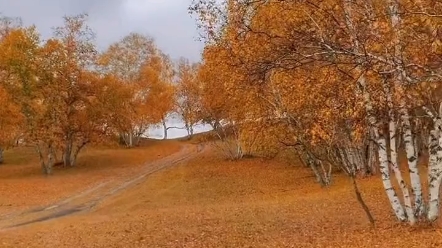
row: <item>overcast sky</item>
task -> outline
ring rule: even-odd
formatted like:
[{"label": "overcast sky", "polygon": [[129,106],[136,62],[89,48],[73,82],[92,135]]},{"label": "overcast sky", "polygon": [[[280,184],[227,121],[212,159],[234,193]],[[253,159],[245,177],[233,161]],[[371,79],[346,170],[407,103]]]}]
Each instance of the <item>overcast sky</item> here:
[{"label": "overcast sky", "polygon": [[105,49],[109,44],[117,41],[130,32],[137,32],[154,37],[157,45],[175,60],[181,56],[186,57],[195,62],[199,60],[203,44],[197,40],[198,34],[194,20],[188,13],[187,8],[192,0],[0,0],[0,13],[5,16],[16,17],[21,17],[25,25],[35,24],[44,39],[52,34],[52,27],[62,25],[62,16],[89,13],[89,26],[97,33],[96,41],[99,49]]}]

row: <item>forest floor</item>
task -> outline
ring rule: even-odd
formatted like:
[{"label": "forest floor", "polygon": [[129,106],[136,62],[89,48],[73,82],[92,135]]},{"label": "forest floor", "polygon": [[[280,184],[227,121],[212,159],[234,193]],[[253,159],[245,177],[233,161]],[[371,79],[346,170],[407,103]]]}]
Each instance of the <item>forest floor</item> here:
[{"label": "forest floor", "polygon": [[136,149],[92,148],[85,152],[80,159],[78,168],[57,169],[54,176],[46,178],[39,175],[39,168],[32,159],[15,158],[0,168],[0,247],[442,247],[442,227],[440,223],[429,226],[408,227],[395,221],[378,177],[367,178],[358,180],[362,193],[376,220],[376,227],[371,227],[355,197],[350,179],[343,175],[335,174],[333,186],[323,189],[316,184],[309,170],[277,160],[249,159],[234,162],[225,160],[210,146],[199,153],[196,146],[186,142],[169,141],[153,143]]}]

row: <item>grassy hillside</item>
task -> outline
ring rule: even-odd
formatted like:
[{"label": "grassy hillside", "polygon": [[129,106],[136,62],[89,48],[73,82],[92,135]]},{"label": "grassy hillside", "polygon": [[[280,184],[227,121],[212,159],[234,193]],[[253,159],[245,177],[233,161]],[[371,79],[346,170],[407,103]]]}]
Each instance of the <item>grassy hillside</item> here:
[{"label": "grassy hillside", "polygon": [[99,183],[105,179],[109,180],[116,177],[120,177],[126,174],[135,172],[145,163],[171,154],[178,151],[182,145],[179,141],[168,141],[164,142],[149,140],[144,140],[138,148],[130,149],[115,147],[86,147],[84,151],[80,153],[77,166],[73,168],[67,168],[57,167],[54,172],[54,175],[48,176],[42,175],[37,154],[32,148],[21,147],[6,151],[5,156],[5,164],[0,166],[0,191],[2,196],[0,198],[0,216],[5,213],[37,206],[45,205],[88,188]]},{"label": "grassy hillside", "polygon": [[437,227],[411,227],[398,225],[387,203],[379,177],[360,179],[360,185],[363,194],[376,219],[376,228],[370,226],[352,191],[350,179],[342,175],[336,175],[333,186],[322,190],[314,181],[310,171],[273,160],[250,159],[234,162],[228,161],[216,155],[209,148],[204,153],[192,160],[152,175],[137,187],[109,199],[92,212],[71,216],[23,227],[18,231],[13,230],[2,232],[0,236],[4,247],[438,247],[442,246],[441,233]]}]

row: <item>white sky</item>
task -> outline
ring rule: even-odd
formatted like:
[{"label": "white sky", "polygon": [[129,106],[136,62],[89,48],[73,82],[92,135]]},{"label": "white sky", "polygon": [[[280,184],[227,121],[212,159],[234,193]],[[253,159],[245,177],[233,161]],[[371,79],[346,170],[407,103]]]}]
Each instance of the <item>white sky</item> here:
[{"label": "white sky", "polygon": [[5,16],[16,17],[21,17],[25,25],[35,24],[44,39],[52,35],[52,27],[62,25],[62,16],[79,14],[84,12],[89,14],[89,25],[97,35],[96,39],[97,45],[100,50],[104,49],[110,44],[117,41],[130,32],[137,32],[154,37],[157,45],[174,59],[178,59],[181,55],[195,62],[199,60],[203,44],[197,40],[198,34],[194,20],[188,13],[187,7],[191,4],[191,0],[0,0],[0,13]]}]

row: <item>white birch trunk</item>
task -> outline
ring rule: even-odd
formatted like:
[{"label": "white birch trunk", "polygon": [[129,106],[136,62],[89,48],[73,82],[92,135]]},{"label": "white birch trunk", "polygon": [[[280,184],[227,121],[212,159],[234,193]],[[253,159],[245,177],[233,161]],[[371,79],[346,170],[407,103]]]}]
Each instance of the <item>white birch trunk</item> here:
[{"label": "white birch trunk", "polygon": [[425,210],[422,192],[422,188],[419,171],[417,164],[417,160],[418,161],[416,152],[414,148],[413,135],[411,129],[410,119],[409,118],[408,111],[405,107],[401,107],[401,119],[403,132],[403,136],[407,158],[412,188],[415,196],[414,202],[415,206],[415,212],[416,216],[422,216]]},{"label": "white birch trunk", "polygon": [[377,135],[377,141],[379,148],[378,152],[380,163],[380,173],[381,171],[383,185],[391,205],[394,211],[397,218],[401,221],[406,221],[407,217],[394,189],[391,182],[390,178],[388,155],[386,151],[386,141],[384,137],[378,134]]},{"label": "white birch trunk", "polygon": [[413,142],[416,157],[419,158],[420,149],[419,149],[420,147],[418,143],[419,142],[419,138],[418,135],[414,135],[414,144]]},{"label": "white birch trunk", "polygon": [[129,146],[132,147],[133,147],[133,135],[132,130],[129,134]]},{"label": "white birch trunk", "polygon": [[433,114],[427,107],[423,107],[424,111],[433,119],[434,127],[430,132],[428,141],[429,159],[428,173],[429,193],[429,203],[427,215],[427,219],[431,222],[436,220],[439,216],[440,196],[440,189],[442,178],[442,118],[441,120],[442,112],[442,103],[441,103],[438,116]]},{"label": "white birch trunk", "polygon": [[437,130],[433,130],[430,132],[429,143],[429,161],[428,172],[429,194],[429,203],[427,217],[430,222],[435,221],[439,215],[440,195],[439,195],[442,178],[442,170],[441,165],[438,161],[439,155],[439,149],[441,141],[441,137],[438,141],[439,132]]},{"label": "white birch trunk", "polygon": [[359,78],[358,82],[363,92],[364,102],[370,126],[371,126],[373,133],[375,139],[378,147],[378,156],[380,164],[379,167],[381,174],[383,185],[390,203],[397,218],[401,221],[406,221],[407,217],[396,193],[391,183],[389,167],[389,162],[386,142],[385,138],[379,134],[379,130],[377,126],[377,122],[376,118],[372,113],[373,111],[369,92],[367,92],[366,87],[366,80],[364,76]]},{"label": "white birch trunk", "polygon": [[[417,165],[417,156],[414,147],[413,138],[408,110],[406,107],[405,100],[401,99],[400,109],[403,132],[403,136],[407,157],[411,180],[411,184],[414,194],[415,212],[416,216],[420,216],[424,214],[424,204],[422,194],[422,188],[420,180],[420,177]],[[402,52],[403,48],[401,44],[400,27],[401,29],[401,19],[399,13],[399,5],[398,0],[388,0],[390,19],[393,34],[394,50],[394,58],[398,65],[395,77],[395,83],[399,88],[403,88],[403,80],[406,76],[405,72],[401,66],[402,62]]]},{"label": "white birch trunk", "polygon": [[396,142],[397,132],[396,120],[394,112],[394,105],[389,83],[384,80],[383,87],[386,97],[388,109],[389,123],[390,153],[390,157],[391,167],[395,175],[397,181],[400,187],[403,194],[404,204],[408,220],[413,225],[416,221],[414,213],[412,204],[411,203],[411,199],[408,187],[405,182],[403,178],[402,174],[399,168],[398,159],[397,146]]},{"label": "white birch trunk", "polygon": [[411,199],[408,187],[404,180],[401,172],[398,165],[398,159],[396,141],[396,124],[393,119],[389,121],[390,144],[390,156],[391,166],[396,178],[397,182],[398,182],[402,192],[403,193],[405,209],[408,219],[408,220],[413,225],[416,221],[411,202]]},{"label": "white birch trunk", "polygon": [[[370,94],[367,90],[366,79],[364,75],[363,75],[357,80],[363,95],[364,103],[368,118],[369,123],[372,129],[378,148],[378,153],[380,165],[380,170],[382,178],[384,188],[386,192],[387,196],[397,218],[401,221],[406,221],[407,217],[396,193],[392,185],[390,177],[389,164],[387,148],[386,141],[384,136],[379,134],[378,123],[377,119],[373,114],[373,109]],[[356,35],[356,31],[352,22],[351,1],[349,0],[344,0],[344,12],[347,26],[349,29],[353,45],[353,50],[358,53],[360,52],[359,42]],[[363,71],[362,67],[358,66],[357,70]]]},{"label": "white birch trunk", "polygon": [[370,140],[368,144],[368,150],[367,154],[368,158],[368,165],[372,174],[376,174],[377,173],[376,166],[376,159],[377,161],[376,154],[376,148],[374,142],[372,141],[374,138],[373,132],[371,129],[369,133]]}]

